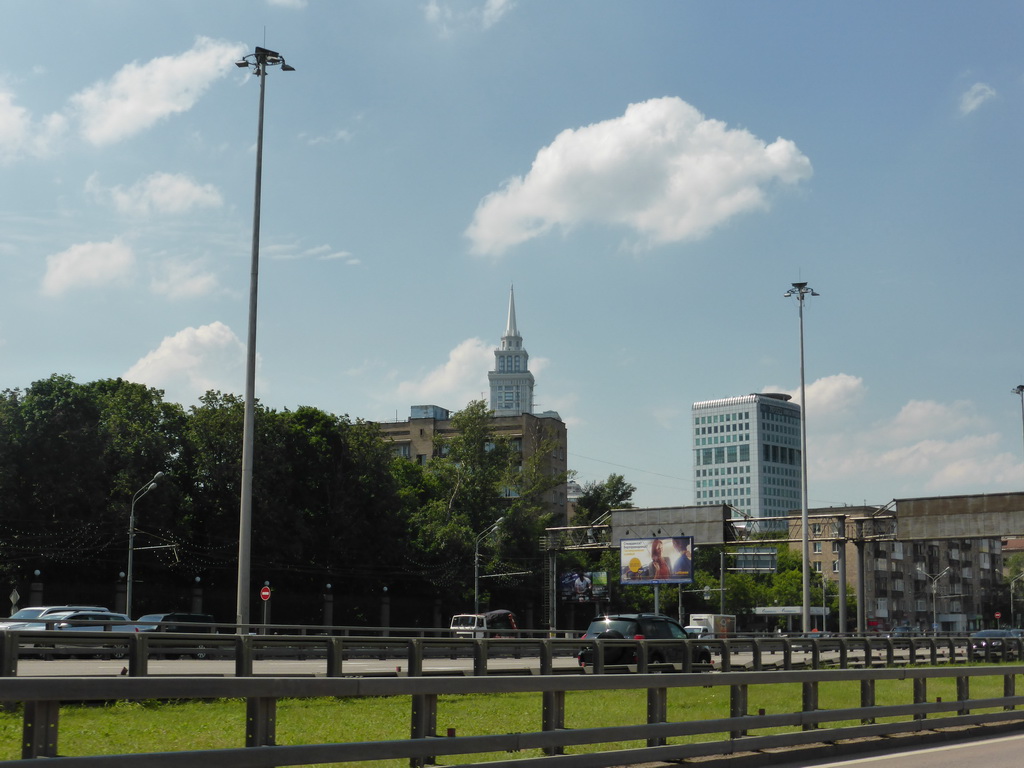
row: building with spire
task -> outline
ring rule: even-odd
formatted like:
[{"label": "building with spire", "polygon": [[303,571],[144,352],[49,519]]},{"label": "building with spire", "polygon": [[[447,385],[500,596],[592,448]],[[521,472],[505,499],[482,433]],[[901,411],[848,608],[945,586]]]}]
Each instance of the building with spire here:
[{"label": "building with spire", "polygon": [[533,399],[534,377],[528,368],[529,355],[523,346],[522,338],[518,330],[516,319],[514,285],[510,290],[507,322],[505,331],[501,339],[499,348],[494,351],[495,361],[495,368],[488,373],[490,388],[490,409],[498,416],[517,416],[524,413],[532,413],[534,404]]},{"label": "building with spire", "polygon": [[[564,476],[567,469],[567,428],[557,412],[551,411],[535,414],[533,397],[534,377],[528,368],[528,356],[517,326],[513,287],[510,291],[506,327],[498,348],[494,351],[495,367],[488,374],[490,389],[491,428],[497,437],[507,438],[520,453],[524,463],[537,456],[539,470],[550,476]],[[408,420],[378,423],[382,434],[393,443],[393,452],[419,464],[425,464],[437,455],[436,440],[456,433],[451,424],[452,411],[436,405],[413,405]],[[545,494],[543,504],[546,512],[552,516],[552,525],[564,525],[567,518],[567,486],[564,479]]]}]

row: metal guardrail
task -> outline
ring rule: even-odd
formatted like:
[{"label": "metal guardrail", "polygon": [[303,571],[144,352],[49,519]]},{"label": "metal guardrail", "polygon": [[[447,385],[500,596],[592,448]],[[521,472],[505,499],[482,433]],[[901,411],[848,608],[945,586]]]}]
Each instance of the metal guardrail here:
[{"label": "metal guardrail", "polygon": [[[0,680],[0,703],[24,705],[23,758],[45,757],[66,768],[99,765],[115,767],[221,765],[247,768],[407,758],[413,768],[432,763],[440,756],[541,750],[545,756],[490,762],[487,766],[530,768],[571,748],[641,739],[644,747],[589,753],[579,759],[590,768],[760,750],[1000,722],[1024,725],[1024,696],[1016,694],[1016,676],[1024,673],[1024,664],[995,666],[734,672],[718,674],[553,675],[482,677],[329,678],[187,677],[9,678]],[[197,700],[241,697],[247,701],[245,747],[152,754],[59,757],[58,744],[60,701]],[[354,698],[396,696],[411,697],[410,738],[373,742],[299,745],[276,745],[276,711],[278,699],[333,697]],[[438,696],[531,693],[543,698],[539,731],[444,737],[437,734]],[[646,690],[647,722],[640,724],[566,729],[567,692]],[[729,689],[729,717],[677,722],[668,721],[669,691],[698,687]],[[749,713],[749,687],[793,682],[802,685],[802,706],[800,712]],[[819,703],[832,685],[858,683],[861,707],[822,710]],[[905,702],[878,706],[875,699],[876,683],[885,680],[911,681]],[[1003,696],[972,698],[971,681],[983,676],[1003,678]],[[929,682],[955,679],[956,699],[929,698]],[[717,738],[695,743],[669,743],[690,736]],[[14,765],[19,761],[0,761],[0,766]],[[790,730],[782,733],[764,733],[779,728]]]},{"label": "metal guardrail", "polygon": [[[127,676],[138,677],[149,675],[149,661],[155,658],[174,657],[234,659],[237,676],[251,676],[256,660],[288,658],[325,660],[326,676],[344,676],[347,661],[357,659],[403,660],[409,675],[421,674],[427,658],[473,658],[473,675],[489,674],[489,660],[500,656],[536,660],[540,669],[557,657],[574,657],[582,648],[591,647],[592,663],[587,669],[595,672],[622,671],[623,665],[608,666],[604,661],[607,651],[626,647],[634,658],[626,667],[643,669],[649,660],[661,660],[663,668],[686,672],[706,670],[708,666],[700,664],[698,648],[709,648],[714,655],[714,668],[720,671],[813,668],[888,667],[900,665],[962,663],[972,660],[971,638],[950,636],[905,638],[865,637],[799,638],[777,637],[748,637],[690,640],[660,640],[540,638],[533,637],[470,639],[435,637],[396,637],[341,635],[274,635],[194,633],[66,631],[0,631],[0,677],[17,677],[20,660],[27,657],[64,658],[78,655],[126,658]],[[973,660],[989,662],[1024,659],[1024,639],[1007,637],[1000,652],[989,648]]]}]

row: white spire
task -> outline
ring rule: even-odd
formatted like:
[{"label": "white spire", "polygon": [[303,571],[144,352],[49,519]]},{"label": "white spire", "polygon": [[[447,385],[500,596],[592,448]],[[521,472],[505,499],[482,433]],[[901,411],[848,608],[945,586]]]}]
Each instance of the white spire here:
[{"label": "white spire", "polygon": [[507,337],[519,336],[516,319],[514,299],[514,285],[510,285],[510,293],[508,314],[507,327],[504,335]]}]

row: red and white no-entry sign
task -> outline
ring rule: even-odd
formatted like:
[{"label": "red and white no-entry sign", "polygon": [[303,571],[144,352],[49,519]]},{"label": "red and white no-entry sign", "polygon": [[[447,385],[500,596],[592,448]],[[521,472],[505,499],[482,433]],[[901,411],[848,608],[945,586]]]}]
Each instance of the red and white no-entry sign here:
[{"label": "red and white no-entry sign", "polygon": [[271,590],[269,586],[263,586],[260,591],[260,596],[263,601],[268,601],[271,596]]}]

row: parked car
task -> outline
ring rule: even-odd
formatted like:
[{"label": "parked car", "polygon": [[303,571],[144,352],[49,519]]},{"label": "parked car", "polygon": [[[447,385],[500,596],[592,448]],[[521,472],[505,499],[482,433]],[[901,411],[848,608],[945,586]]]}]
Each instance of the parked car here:
[{"label": "parked car", "polygon": [[139,632],[176,632],[191,633],[214,632],[215,619],[212,615],[206,614],[175,612],[167,613],[154,613],[141,616],[135,621]]},{"label": "parked car", "polygon": [[970,637],[970,660],[995,660],[1004,661],[1018,658],[1018,641],[1008,629],[987,629],[973,633]]},{"label": "parked car", "polygon": [[[675,640],[689,639],[691,635],[677,621],[666,616],[655,614],[617,614],[594,618],[582,639],[587,640],[614,640],[618,639]],[[682,643],[670,643],[666,644],[648,643],[648,663],[677,662],[683,660],[684,648]],[[606,664],[625,664],[636,663],[636,648],[624,644],[608,645],[604,649],[604,660]],[[711,664],[711,652],[709,646],[697,645],[692,650],[692,660],[698,663]],[[581,666],[592,665],[594,650],[592,646],[586,646],[579,652],[578,659]]]},{"label": "parked car", "polygon": [[109,613],[109,609],[98,606],[84,606],[59,605],[55,606],[41,606],[27,607],[19,610],[6,620],[0,620],[0,630],[39,630],[46,629],[53,616],[57,614],[63,614],[73,611],[88,611]]},{"label": "parked car", "polygon": [[74,610],[50,614],[47,620],[52,621],[54,630],[63,631],[98,631],[131,632],[137,631],[136,625],[127,615],[103,610]]}]

